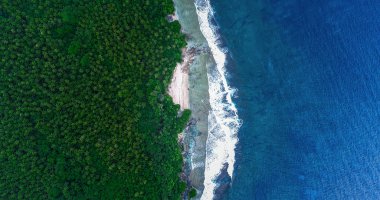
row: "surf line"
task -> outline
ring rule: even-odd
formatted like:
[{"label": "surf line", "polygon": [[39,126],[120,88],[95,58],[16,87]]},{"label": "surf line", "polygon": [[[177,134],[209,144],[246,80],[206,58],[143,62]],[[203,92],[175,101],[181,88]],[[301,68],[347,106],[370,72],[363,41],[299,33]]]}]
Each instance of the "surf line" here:
[{"label": "surf line", "polygon": [[235,160],[235,148],[238,141],[237,134],[241,124],[236,107],[232,100],[232,97],[235,89],[229,87],[226,77],[226,71],[225,67],[226,63],[226,55],[229,50],[220,47],[220,38],[216,31],[217,27],[212,24],[211,21],[214,17],[214,13],[210,4],[209,0],[196,0],[195,4],[201,31],[206,39],[216,64],[215,68],[209,70],[208,75],[209,92],[211,109],[208,116],[208,136],[206,144],[206,153],[204,189],[201,199],[208,200],[213,199],[215,190],[218,186],[216,180],[227,163],[227,173],[232,178]]}]

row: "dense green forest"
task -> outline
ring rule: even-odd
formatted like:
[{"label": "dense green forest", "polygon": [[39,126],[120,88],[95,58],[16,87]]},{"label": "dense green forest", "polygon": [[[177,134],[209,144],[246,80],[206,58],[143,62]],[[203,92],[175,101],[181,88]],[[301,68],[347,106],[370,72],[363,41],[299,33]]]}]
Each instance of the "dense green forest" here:
[{"label": "dense green forest", "polygon": [[179,199],[184,186],[179,177],[182,163],[180,148],[177,142],[178,133],[184,128],[190,115],[188,110],[179,114],[179,106],[174,104],[166,92],[176,63],[181,61],[181,48],[185,46],[184,36],[180,32],[179,22],[168,22],[165,17],[174,11],[172,0],[0,0],[0,7],[0,199]]}]

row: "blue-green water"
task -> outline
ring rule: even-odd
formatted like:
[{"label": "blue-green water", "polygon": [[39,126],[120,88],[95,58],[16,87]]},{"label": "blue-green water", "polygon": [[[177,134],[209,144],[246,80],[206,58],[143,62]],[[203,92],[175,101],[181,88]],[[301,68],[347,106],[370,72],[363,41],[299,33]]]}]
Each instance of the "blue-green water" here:
[{"label": "blue-green water", "polygon": [[380,199],[380,30],[380,0],[283,0],[211,0],[220,34],[230,57],[227,65],[228,81],[230,85],[238,90],[234,99],[240,118],[244,121],[238,133],[239,141],[236,148],[236,159],[231,187],[223,193],[223,198],[233,200],[250,199]]}]

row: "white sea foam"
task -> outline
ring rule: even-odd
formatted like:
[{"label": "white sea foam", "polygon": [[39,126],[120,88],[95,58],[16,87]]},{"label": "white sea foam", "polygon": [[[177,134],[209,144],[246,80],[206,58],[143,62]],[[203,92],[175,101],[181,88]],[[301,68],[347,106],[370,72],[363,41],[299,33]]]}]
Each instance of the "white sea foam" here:
[{"label": "white sea foam", "polygon": [[216,64],[216,68],[209,70],[208,76],[210,101],[211,109],[208,119],[208,137],[206,145],[206,155],[204,189],[201,199],[205,200],[209,200],[213,199],[215,190],[217,186],[215,180],[218,176],[226,163],[228,164],[227,172],[231,178],[233,173],[235,158],[235,147],[238,141],[237,134],[240,125],[240,121],[238,117],[237,110],[231,98],[235,90],[229,87],[226,78],[226,69],[225,69],[227,49],[219,47],[220,39],[216,31],[216,27],[209,22],[213,16],[213,11],[211,6],[209,0],[196,0],[195,4],[201,31],[206,39],[210,48]]}]

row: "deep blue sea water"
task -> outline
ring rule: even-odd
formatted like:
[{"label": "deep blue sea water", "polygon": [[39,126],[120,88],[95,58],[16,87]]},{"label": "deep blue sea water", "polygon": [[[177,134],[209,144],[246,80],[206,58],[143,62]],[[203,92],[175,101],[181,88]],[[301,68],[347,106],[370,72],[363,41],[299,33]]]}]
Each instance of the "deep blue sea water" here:
[{"label": "deep blue sea water", "polygon": [[232,200],[260,199],[321,199],[325,200],[344,199],[380,199],[380,0],[375,0],[211,0],[219,30],[231,57],[228,64],[229,84],[238,89],[235,102],[243,123],[238,135],[239,141],[236,151],[236,160],[232,186],[224,193],[224,198]]}]

